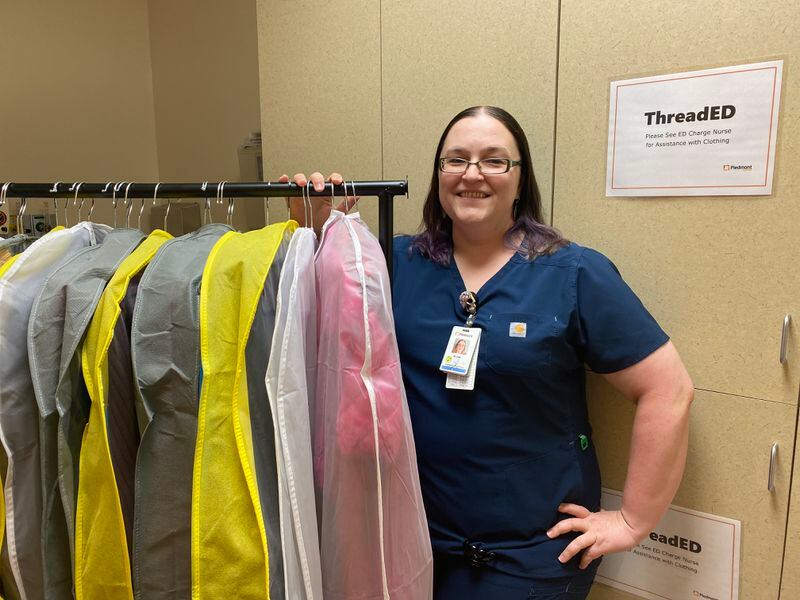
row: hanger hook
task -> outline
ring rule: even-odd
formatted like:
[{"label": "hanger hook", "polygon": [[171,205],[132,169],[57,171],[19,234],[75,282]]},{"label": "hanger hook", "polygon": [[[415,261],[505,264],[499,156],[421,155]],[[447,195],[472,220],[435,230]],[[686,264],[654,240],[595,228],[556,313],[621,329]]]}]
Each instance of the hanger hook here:
[{"label": "hanger hook", "polygon": [[145,204],[145,199],[143,196],[140,200],[140,209],[138,213],[137,220],[137,229],[141,231],[141,222]]},{"label": "hanger hook", "polygon": [[17,217],[17,233],[20,234],[24,232],[22,225],[22,220],[25,214],[27,207],[27,198],[22,198],[20,204],[19,211]]},{"label": "hanger hook", "polygon": [[[152,206],[155,207],[157,202],[157,196],[158,190],[162,182],[158,182],[155,187],[154,189],[154,193],[153,197]],[[151,222],[151,228],[153,228],[153,224]],[[151,218],[152,216],[152,211],[151,213]],[[165,217],[165,222],[166,220],[166,215]],[[164,230],[166,231],[166,226]],[[141,216],[140,214],[140,218],[141,220]]]},{"label": "hanger hook", "polygon": [[124,205],[126,208],[126,216],[125,227],[130,229],[130,219],[132,208],[133,201],[128,199],[130,187],[135,183],[131,182],[127,183],[124,196]]},{"label": "hanger hook", "polygon": [[92,196],[89,212],[87,216],[87,220],[88,222],[92,222],[92,217],[95,204],[95,198],[93,197]]},{"label": "hanger hook", "polygon": [[353,206],[348,209],[348,211],[355,206],[355,201],[356,195],[355,184],[353,180],[351,180],[350,183],[353,196],[354,199]]},{"label": "hanger hook", "polygon": [[[70,191],[74,188],[75,194],[74,192],[74,196],[73,203],[74,207],[78,207],[78,198],[80,189],[85,182],[76,182],[72,187]],[[78,222],[81,222],[81,210],[83,206],[83,200],[82,198],[80,206],[77,210],[77,218]]]},{"label": "hanger hook", "polygon": [[304,213],[304,226],[307,227],[309,226],[308,203],[306,196],[306,186],[303,186],[300,188],[303,205]]},{"label": "hanger hook", "polygon": [[[213,222],[212,218],[211,205],[211,200],[210,196],[206,196],[205,201],[204,217],[203,220],[204,224]],[[218,181],[217,185],[217,189],[216,193],[215,198],[219,196],[220,183]]]},{"label": "hanger hook", "polygon": [[7,191],[11,184],[10,182],[7,182],[3,184],[2,189],[0,189],[0,206],[3,206],[6,202]]},{"label": "hanger hook", "polygon": [[117,207],[118,205],[117,194],[121,188],[126,182],[122,181],[115,184],[113,189],[112,198],[112,204],[114,212],[114,228],[118,227],[117,226]]},{"label": "hanger hook", "polygon": [[163,229],[166,233],[168,230],[167,224],[171,206],[171,201],[172,200],[168,199],[168,203],[165,210]]},{"label": "hanger hook", "polygon": [[313,230],[314,226],[313,206],[310,193],[312,188],[311,187],[311,183],[309,180],[307,183],[308,188],[307,191],[308,204],[309,208],[310,226]]}]

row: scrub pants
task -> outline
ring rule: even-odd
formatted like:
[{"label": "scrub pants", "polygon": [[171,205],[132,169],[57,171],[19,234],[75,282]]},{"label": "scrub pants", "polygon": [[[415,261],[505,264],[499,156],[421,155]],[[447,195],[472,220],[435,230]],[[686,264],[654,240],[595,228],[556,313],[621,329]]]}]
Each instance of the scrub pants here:
[{"label": "scrub pants", "polygon": [[584,571],[575,576],[551,579],[522,578],[498,572],[487,566],[477,568],[472,566],[463,557],[434,555],[434,600],[585,600],[590,590],[595,576],[596,566],[592,565]]}]

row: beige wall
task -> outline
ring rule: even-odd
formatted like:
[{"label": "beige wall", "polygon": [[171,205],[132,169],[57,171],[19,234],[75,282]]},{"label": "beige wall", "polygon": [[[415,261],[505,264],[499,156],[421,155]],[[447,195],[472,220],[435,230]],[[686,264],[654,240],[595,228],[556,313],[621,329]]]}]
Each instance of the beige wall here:
[{"label": "beige wall", "polygon": [[[82,0],[68,3],[8,2],[0,3],[0,22],[3,30],[0,36],[0,179],[20,182],[132,180],[151,181],[158,172],[146,0],[118,1]],[[95,211],[95,219],[110,222],[111,210],[107,203],[99,202]]]},{"label": "beige wall", "polygon": [[[789,362],[783,366],[778,359],[784,314],[800,315],[800,272],[795,266],[800,236],[800,205],[797,201],[799,146],[796,142],[800,125],[800,86],[791,71],[800,55],[800,43],[793,31],[800,22],[800,6],[795,2],[710,1],[660,3],[656,14],[651,3],[561,0],[557,149],[553,222],[569,237],[606,253],[671,336],[694,380],[696,392],[691,418],[691,438],[686,473],[675,501],[677,505],[741,520],[740,598],[778,598],[789,500],[800,374],[800,346],[796,330],[789,338]],[[609,82],[617,79],[781,58],[785,61],[773,195],[766,197],[605,198]],[[623,486],[627,448],[619,440],[629,438],[631,407],[607,386],[592,381],[590,406],[605,484],[618,490]],[[774,493],[767,490],[770,447],[776,441],[780,447]],[[592,599],[628,597],[598,586]],[[782,597],[799,598],[796,588]]]},{"label": "beige wall", "polygon": [[[159,177],[163,181],[240,181],[237,149],[252,133],[260,129],[261,110],[259,100],[258,43],[256,23],[256,5],[254,0],[235,0],[224,2],[205,0],[148,0]],[[235,223],[238,228],[247,229],[264,225],[260,201],[250,199],[237,202]],[[224,220],[224,207],[213,206],[214,221]]]},{"label": "beige wall", "polygon": [[[235,0],[227,3],[182,0],[107,2],[80,0],[72,3],[8,2],[0,5],[0,20],[5,26],[0,41],[0,72],[4,78],[0,95],[0,181],[36,182],[63,181],[166,181],[239,180],[238,148],[260,125],[256,8],[254,0]],[[263,225],[261,201],[243,200],[237,204],[235,224],[243,230]],[[109,201],[98,200],[92,219],[111,223],[113,219]],[[224,207],[214,207],[214,220],[224,220]],[[30,204],[29,213],[53,204],[39,202]],[[141,225],[148,227],[149,202]],[[78,215],[70,208],[70,219],[74,222]]]},{"label": "beige wall", "polygon": [[[265,149],[265,172],[269,177],[285,172],[320,170],[326,174],[335,169],[354,179],[410,179],[410,200],[398,196],[394,208],[396,233],[414,233],[420,221],[422,202],[427,191],[438,137],[450,118],[462,109],[475,104],[493,104],[509,108],[528,132],[547,215],[550,207],[555,101],[557,1],[530,2],[525,0],[478,1],[449,0],[434,3],[424,0],[343,0],[333,3],[293,2],[286,0],[258,0],[262,113]],[[377,201],[373,198],[362,200],[360,209],[375,232]]]},{"label": "beige wall", "polygon": [[[687,473],[675,503],[742,520],[741,598],[777,598],[795,441],[800,363],[800,270],[795,268],[800,227],[797,164],[800,160],[798,84],[792,74],[800,49],[795,31],[800,24],[800,5],[789,0],[758,4],[752,0],[660,3],[621,1],[500,1],[346,0],[323,3],[258,0],[262,122],[270,153],[269,173],[339,169],[358,179],[410,177],[412,200],[396,199],[395,232],[414,231],[430,176],[431,156],[442,127],[455,112],[474,103],[499,104],[517,116],[530,137],[548,218],[570,238],[606,252],[669,333],[683,355],[697,386]],[[758,198],[604,198],[609,81],[629,77],[777,58],[786,58],[773,196]],[[590,378],[590,402],[605,480],[611,488],[623,485],[632,406],[595,378]],[[781,323],[786,312],[795,315],[788,365],[777,363]],[[777,440],[781,448],[774,494],[766,490],[769,448]],[[598,587],[591,597],[617,599],[629,596]],[[784,590],[784,598],[800,597],[794,579],[783,577],[795,587]],[[790,530],[790,549],[797,554],[797,536]]]}]

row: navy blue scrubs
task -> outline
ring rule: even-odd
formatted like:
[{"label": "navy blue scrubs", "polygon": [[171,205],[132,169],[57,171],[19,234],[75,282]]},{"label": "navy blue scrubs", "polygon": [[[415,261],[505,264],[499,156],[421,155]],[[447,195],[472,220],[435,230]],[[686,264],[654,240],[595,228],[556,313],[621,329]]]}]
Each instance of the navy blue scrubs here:
[{"label": "navy blue scrubs", "polygon": [[[482,330],[474,391],[446,389],[446,375],[438,369],[453,326],[463,326],[467,316],[458,299],[465,287],[454,261],[445,267],[425,259],[416,248],[409,254],[410,237],[397,237],[394,243],[393,307],[403,374],[413,426],[422,491],[436,562],[435,598],[481,598],[473,581],[466,596],[455,580],[496,577],[521,584],[581,578],[577,557],[564,566],[556,559],[576,534],[549,539],[545,532],[563,517],[556,509],[561,502],[574,502],[594,511],[600,509],[600,476],[587,413],[585,393],[585,364],[598,373],[615,372],[637,363],[669,340],[606,256],[572,242],[552,255],[529,261],[517,254],[477,292],[479,306],[474,325]],[[482,565],[469,574],[470,561]],[[453,574],[462,565],[468,575]]]}]

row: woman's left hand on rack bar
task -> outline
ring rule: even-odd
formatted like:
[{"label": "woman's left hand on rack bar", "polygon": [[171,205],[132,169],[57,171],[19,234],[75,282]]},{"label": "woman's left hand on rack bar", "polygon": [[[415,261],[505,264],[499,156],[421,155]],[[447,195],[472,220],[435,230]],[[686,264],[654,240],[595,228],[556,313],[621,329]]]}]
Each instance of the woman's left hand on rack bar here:
[{"label": "woman's left hand on rack bar", "polygon": [[[332,209],[332,200],[330,196],[312,196],[311,202],[313,217],[313,228],[319,232],[329,216]],[[306,186],[310,180],[315,191],[320,192],[324,190],[326,180],[323,175],[319,172],[315,172],[309,177],[302,173],[296,173],[291,180],[298,186]],[[290,202],[290,217],[305,227],[305,212],[302,197],[291,197]],[[335,210],[346,212],[354,207],[360,198],[359,196],[348,196],[335,206]],[[330,174],[327,180],[335,185],[342,185],[344,180],[341,174],[335,172]],[[278,181],[282,183],[288,183],[291,179],[285,174],[280,177]]]}]

